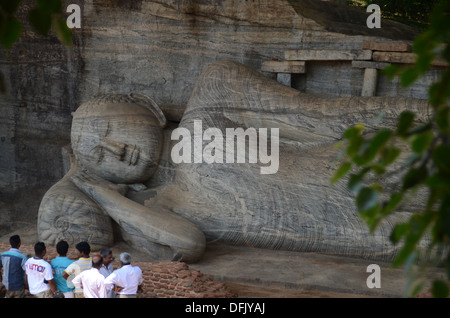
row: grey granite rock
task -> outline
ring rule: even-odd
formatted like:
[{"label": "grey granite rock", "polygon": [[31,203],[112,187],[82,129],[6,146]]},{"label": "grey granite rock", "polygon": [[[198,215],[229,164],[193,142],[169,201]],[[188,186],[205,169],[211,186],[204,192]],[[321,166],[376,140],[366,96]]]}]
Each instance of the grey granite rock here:
[{"label": "grey granite rock", "polygon": [[[331,187],[330,179],[337,166],[337,151],[335,147],[347,126],[362,122],[368,123],[369,132],[394,125],[400,112],[406,108],[419,113],[418,122],[427,118],[428,101],[415,99],[376,97],[342,98],[321,98],[303,93],[268,79],[256,71],[236,62],[217,62],[208,67],[198,79],[179,127],[169,128],[172,140],[163,139],[163,128],[166,123],[155,102],[143,96],[112,95],[95,99],[82,105],[74,114],[72,134],[76,171],[66,178],[91,199],[88,206],[94,202],[103,211],[114,220],[130,243],[141,247],[157,257],[195,262],[202,257],[206,238],[236,245],[273,249],[323,253],[391,261],[397,250],[388,240],[393,225],[407,218],[412,209],[407,206],[384,222],[374,234],[369,233],[367,227],[358,215],[351,196],[344,183]],[[87,236],[101,232],[106,240],[110,231],[104,231],[105,222],[90,222],[83,233]],[[51,191],[65,191],[70,202],[76,200],[75,210],[86,203],[84,197],[63,187],[55,186]],[[239,140],[243,135],[228,140],[228,133],[235,133],[237,129],[256,133],[258,138],[239,145]],[[74,212],[61,209],[51,210],[48,203],[40,206],[40,222],[47,215],[61,214],[58,218]],[[143,181],[149,188],[135,187],[129,191],[127,184]],[[370,123],[370,119],[383,111],[385,115],[380,123]],[[52,221],[37,224],[44,229]],[[213,133],[214,139],[204,137],[207,132]],[[252,150],[258,155],[252,163]],[[46,195],[46,202],[56,200]],[[208,158],[217,160],[209,164]],[[92,244],[98,239],[90,237]],[[177,157],[182,152],[182,161]]]}]

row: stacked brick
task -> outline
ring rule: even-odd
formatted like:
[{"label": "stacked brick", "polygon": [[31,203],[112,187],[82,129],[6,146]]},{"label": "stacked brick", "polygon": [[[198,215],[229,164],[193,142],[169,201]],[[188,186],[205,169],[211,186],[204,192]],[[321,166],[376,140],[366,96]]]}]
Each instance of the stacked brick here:
[{"label": "stacked brick", "polygon": [[186,263],[180,262],[160,261],[151,263],[135,262],[143,271],[145,284],[144,289],[144,297],[184,298],[211,298],[234,297],[236,296],[228,290],[225,284],[216,282],[206,275],[197,270],[191,270]]},{"label": "stacked brick", "polygon": [[[236,297],[238,296],[231,292],[224,283],[216,282],[210,277],[197,270],[191,270],[186,263],[180,262],[165,261],[151,262],[142,262],[136,261],[131,264],[140,267],[143,273],[144,280],[142,298],[223,298]],[[33,245],[23,243],[20,249],[25,255],[30,256],[34,255]],[[54,257],[58,256],[54,247],[47,247],[46,260],[50,262]],[[9,243],[0,243],[0,254],[10,249]],[[72,259],[76,259],[77,254],[74,248],[70,248],[67,256]],[[119,266],[117,257],[113,264],[115,269]]]}]

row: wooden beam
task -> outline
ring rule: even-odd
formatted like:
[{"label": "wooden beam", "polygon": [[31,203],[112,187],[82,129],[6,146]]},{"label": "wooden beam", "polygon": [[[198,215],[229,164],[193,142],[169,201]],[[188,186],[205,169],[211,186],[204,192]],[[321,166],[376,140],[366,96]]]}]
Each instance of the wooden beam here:
[{"label": "wooden beam", "polygon": [[312,60],[316,61],[339,60],[371,60],[372,56],[372,50],[287,50],[285,53],[285,60],[294,60],[307,61]]},{"label": "wooden beam", "polygon": [[[387,52],[386,52],[373,52],[373,60],[380,62],[396,63],[407,64],[414,64],[417,59],[417,55],[414,53]],[[448,63],[442,58],[435,58],[431,64],[431,65],[436,66],[448,66]]]},{"label": "wooden beam", "polygon": [[303,61],[280,61],[271,60],[267,61],[262,61],[261,71],[265,72],[280,73],[285,73],[296,74],[305,73],[305,62]]},{"label": "wooden beam", "polygon": [[390,65],[390,63],[381,62],[367,61],[352,61],[352,67],[357,68],[364,68],[383,69]]},{"label": "wooden beam", "polygon": [[362,43],[362,49],[365,50],[380,51],[401,52],[407,52],[411,51],[411,47],[410,45],[406,43],[396,42],[378,42],[366,40],[365,39]]}]

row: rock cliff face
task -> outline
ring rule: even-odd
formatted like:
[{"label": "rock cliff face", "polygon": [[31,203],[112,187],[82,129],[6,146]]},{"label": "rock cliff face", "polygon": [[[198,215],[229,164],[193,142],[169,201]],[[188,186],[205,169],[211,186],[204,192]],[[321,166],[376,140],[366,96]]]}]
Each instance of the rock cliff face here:
[{"label": "rock cliff face", "polygon": [[21,39],[7,53],[2,49],[0,57],[0,71],[3,75],[7,93],[0,96],[0,233],[4,234],[18,227],[28,226],[35,221],[37,208],[42,197],[49,185],[60,178],[63,172],[61,148],[69,142],[71,119],[70,114],[78,107],[80,92],[78,85],[82,79],[83,62],[81,55],[80,37],[76,37],[76,44],[70,49],[64,48],[54,36],[42,37],[32,32],[26,23],[26,15],[32,1],[23,1],[18,17],[25,23]]},{"label": "rock cliff face", "polygon": [[[67,0],[64,4],[78,3],[82,9],[80,29],[74,29],[74,45],[67,49],[52,36],[46,38],[35,35],[26,24],[23,38],[8,52],[0,52],[0,66],[8,91],[0,100],[0,235],[23,226],[34,225],[40,201],[44,193],[64,175],[65,168],[61,148],[70,142],[71,113],[83,102],[103,93],[124,93],[137,92],[149,95],[160,105],[169,120],[178,121],[190,96],[197,78],[208,65],[219,60],[233,60],[259,70],[264,60],[283,59],[287,49],[361,50],[362,40],[410,40],[414,33],[408,28],[382,21],[382,29],[368,30],[365,24],[367,14],[364,10],[351,14],[326,1],[248,0],[137,0],[133,1],[115,0]],[[308,76],[300,75],[293,77],[292,86],[306,92],[327,96],[359,96],[362,86],[363,70],[351,67],[348,61],[322,61],[307,64]],[[431,71],[423,81],[408,90],[402,90],[396,83],[390,84],[383,78],[379,78],[378,95],[425,98],[427,84],[439,74]],[[23,1],[20,17],[24,21],[32,1]],[[275,77],[273,73],[265,73],[270,77]]]}]

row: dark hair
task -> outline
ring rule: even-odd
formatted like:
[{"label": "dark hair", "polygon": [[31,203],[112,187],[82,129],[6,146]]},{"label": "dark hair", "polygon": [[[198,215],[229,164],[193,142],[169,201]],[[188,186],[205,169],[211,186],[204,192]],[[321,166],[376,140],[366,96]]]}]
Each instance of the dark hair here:
[{"label": "dark hair", "polygon": [[[103,259],[102,257],[98,255],[98,256],[92,258],[92,267],[97,268],[101,268],[101,267],[103,263]],[[93,261],[97,258],[98,258],[97,262],[95,262]]]},{"label": "dark hair", "polygon": [[41,256],[46,249],[46,247],[44,243],[42,242],[37,242],[34,247],[35,253],[37,256]]},{"label": "dark hair", "polygon": [[89,243],[88,243],[84,241],[82,242],[81,242],[76,245],[76,249],[81,252],[85,252],[83,253],[87,256],[89,255],[91,250],[90,247]]},{"label": "dark hair", "polygon": [[105,257],[109,255],[110,254],[112,254],[112,250],[110,248],[104,247],[106,248],[102,248],[102,250],[100,252],[100,256]]},{"label": "dark hair", "polygon": [[9,241],[12,248],[18,248],[19,244],[20,246],[21,240],[19,235],[14,235],[10,237]]},{"label": "dark hair", "polygon": [[69,246],[67,242],[63,240],[61,241],[59,241],[56,246],[57,253],[60,255],[66,255],[68,251]]}]

